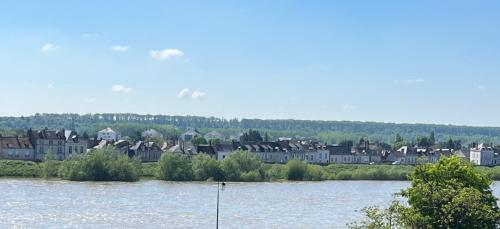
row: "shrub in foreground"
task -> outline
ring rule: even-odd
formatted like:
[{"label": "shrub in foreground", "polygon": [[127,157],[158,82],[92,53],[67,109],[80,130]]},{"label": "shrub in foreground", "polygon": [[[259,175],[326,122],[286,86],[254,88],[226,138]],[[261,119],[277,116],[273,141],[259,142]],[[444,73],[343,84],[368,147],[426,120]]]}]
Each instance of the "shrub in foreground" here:
[{"label": "shrub in foreground", "polygon": [[366,220],[350,226],[354,228],[463,228],[500,228],[500,210],[497,204],[497,199],[492,193],[491,186],[492,182],[489,177],[479,172],[469,163],[455,156],[441,158],[437,164],[424,164],[416,167],[410,178],[411,186],[397,195],[407,198],[408,204],[402,204],[396,201],[387,209],[381,210],[375,207],[365,209]]}]

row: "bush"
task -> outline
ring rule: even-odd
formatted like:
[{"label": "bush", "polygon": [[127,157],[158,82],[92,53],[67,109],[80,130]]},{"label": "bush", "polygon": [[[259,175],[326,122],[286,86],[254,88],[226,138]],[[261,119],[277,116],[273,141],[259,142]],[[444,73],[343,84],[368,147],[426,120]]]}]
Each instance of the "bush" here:
[{"label": "bush", "polygon": [[34,162],[29,161],[11,160],[0,160],[0,176],[10,176],[31,177],[36,177],[40,176],[40,168],[38,164]]},{"label": "bush", "polygon": [[221,167],[225,180],[230,181],[263,181],[265,176],[263,168],[263,164],[261,160],[257,155],[249,153],[246,151],[236,151],[221,161]]},{"label": "bush", "polygon": [[110,147],[101,150],[97,150],[83,155],[75,155],[63,161],[59,170],[60,178],[77,181],[139,181],[141,174],[141,165],[139,160],[135,158],[130,160],[127,155],[118,155],[114,149]]},{"label": "bush", "polygon": [[286,176],[288,180],[296,180],[296,181],[300,180],[304,180],[304,178],[307,172],[308,167],[308,163],[304,161],[298,160],[290,160],[286,165]]},{"label": "bush", "polygon": [[322,166],[318,165],[316,165],[308,164],[307,167],[304,177],[305,180],[314,181],[322,181],[327,179],[328,178],[327,174]]},{"label": "bush", "polygon": [[46,179],[57,176],[58,166],[58,162],[53,158],[55,158],[53,153],[50,150],[45,156],[43,161],[40,165],[40,169],[42,177],[43,177]]},{"label": "bush", "polygon": [[285,174],[285,166],[277,164],[274,164],[270,165],[268,164],[263,166],[266,176],[266,180],[273,181],[286,179]]},{"label": "bush", "polygon": [[142,163],[142,171],[141,175],[144,177],[155,177],[157,173],[158,167],[158,163],[156,162],[151,162],[147,163]]},{"label": "bush", "polygon": [[204,181],[210,179],[217,180],[215,181],[220,181],[224,178],[223,177],[222,171],[219,166],[219,162],[213,158],[205,154],[200,154],[196,156],[195,157],[192,164],[192,168],[195,180]]},{"label": "bush", "polygon": [[175,153],[168,154],[163,154],[158,162],[159,166],[158,167],[157,178],[164,180],[171,181],[191,181],[193,178],[193,173],[191,165],[191,161],[185,156],[181,154]]}]

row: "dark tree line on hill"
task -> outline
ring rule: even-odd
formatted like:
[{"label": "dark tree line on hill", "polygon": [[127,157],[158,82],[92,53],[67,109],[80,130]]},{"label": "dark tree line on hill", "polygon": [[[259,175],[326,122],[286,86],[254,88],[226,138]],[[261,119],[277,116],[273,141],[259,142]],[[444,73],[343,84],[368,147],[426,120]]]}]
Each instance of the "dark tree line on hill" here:
[{"label": "dark tree line on hill", "polygon": [[[100,127],[126,124],[146,126],[153,126],[161,125],[174,127],[182,131],[188,128],[193,127],[202,130],[218,130],[226,134],[230,133],[243,132],[249,129],[257,130],[263,133],[269,134],[269,137],[312,137],[323,142],[336,143],[348,139],[359,139],[363,137],[372,141],[376,140],[388,142],[394,142],[394,137],[397,132],[403,139],[415,139],[419,136],[427,136],[432,132],[436,133],[433,141],[448,141],[448,139],[461,140],[463,144],[474,141],[481,142],[491,142],[500,143],[500,127],[479,127],[444,125],[422,124],[400,124],[373,122],[339,121],[291,120],[229,119],[211,117],[154,115],[143,115],[126,113],[116,114],[108,113],[106,114],[89,114],[85,115],[71,114],[36,114],[32,116],[20,117],[0,117],[0,133],[4,134],[24,132],[28,127],[37,129],[46,127],[53,128],[70,128],[80,132],[95,133]],[[174,135],[179,133],[171,133]]]}]

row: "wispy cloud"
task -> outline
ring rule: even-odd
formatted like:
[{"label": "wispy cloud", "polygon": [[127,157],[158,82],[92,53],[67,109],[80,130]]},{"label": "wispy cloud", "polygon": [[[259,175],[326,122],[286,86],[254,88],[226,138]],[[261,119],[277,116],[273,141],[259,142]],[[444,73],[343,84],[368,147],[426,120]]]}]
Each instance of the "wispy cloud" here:
[{"label": "wispy cloud", "polygon": [[83,35],[82,33],[82,38],[87,39],[91,38],[95,38],[100,37],[100,34],[98,33],[84,33]]},{"label": "wispy cloud", "polygon": [[200,99],[204,97],[205,97],[206,93],[201,91],[196,90],[191,94],[191,98],[195,100]]},{"label": "wispy cloud", "polygon": [[177,97],[180,99],[189,99],[198,100],[204,98],[206,95],[206,93],[198,90],[194,90],[192,91],[188,88],[184,88],[178,93]]},{"label": "wispy cloud", "polygon": [[425,79],[421,78],[411,78],[409,79],[394,79],[393,82],[397,84],[413,84],[424,83],[425,81]]},{"label": "wispy cloud", "polygon": [[94,98],[84,98],[83,97],[82,102],[88,103],[92,103],[96,101],[96,99]]},{"label": "wispy cloud", "polygon": [[55,48],[53,44],[52,43],[48,43],[46,44],[41,47],[41,51],[44,52],[48,52],[54,49]]},{"label": "wispy cloud", "polygon": [[409,84],[422,83],[426,81],[422,78],[413,78],[411,79],[407,79],[405,82]]},{"label": "wispy cloud", "polygon": [[151,50],[150,52],[150,56],[155,59],[160,60],[166,60],[172,58],[176,58],[183,57],[184,55],[184,54],[181,50],[175,49],[166,49],[162,50]]},{"label": "wispy cloud", "polygon": [[132,92],[132,88],[124,86],[119,84],[116,84],[112,86],[112,90],[113,92],[124,93],[128,93]]},{"label": "wispy cloud", "polygon": [[49,89],[51,89],[55,86],[51,83],[49,83],[47,87]]},{"label": "wispy cloud", "polygon": [[118,52],[127,52],[129,50],[129,46],[117,45],[115,45],[111,47],[112,50]]}]

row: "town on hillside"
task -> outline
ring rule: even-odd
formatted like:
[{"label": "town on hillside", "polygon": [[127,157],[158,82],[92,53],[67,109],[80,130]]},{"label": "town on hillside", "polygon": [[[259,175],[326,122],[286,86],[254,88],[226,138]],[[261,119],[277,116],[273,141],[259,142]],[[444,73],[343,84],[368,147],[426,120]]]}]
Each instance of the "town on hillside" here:
[{"label": "town on hillside", "polygon": [[38,161],[42,161],[47,153],[52,152],[57,160],[65,160],[66,158],[106,147],[113,147],[117,153],[139,158],[144,162],[157,162],[163,154],[181,153],[192,159],[196,154],[206,154],[218,160],[222,160],[236,151],[240,150],[247,151],[258,156],[266,163],[286,163],[291,160],[303,160],[315,164],[376,164],[417,165],[422,160],[433,163],[438,161],[440,157],[455,155],[476,165],[485,166],[494,166],[500,164],[500,156],[491,144],[481,144],[473,143],[467,146],[463,146],[459,143],[450,141],[446,149],[434,143],[434,133],[429,137],[419,138],[416,143],[406,144],[398,134],[394,146],[381,142],[373,142],[363,139],[356,143],[349,141],[343,141],[338,144],[328,144],[306,139],[297,139],[282,137],[271,140],[267,134],[263,137],[258,131],[253,130],[228,137],[218,131],[212,131],[203,134],[192,127],[175,139],[165,139],[161,133],[153,129],[146,130],[140,133],[141,138],[137,140],[132,140],[128,137],[122,137],[120,133],[108,127],[90,137],[86,133],[81,136],[75,131],[64,129],[58,130],[42,129],[38,130],[28,129],[25,135],[19,136],[0,136],[0,159]]}]

